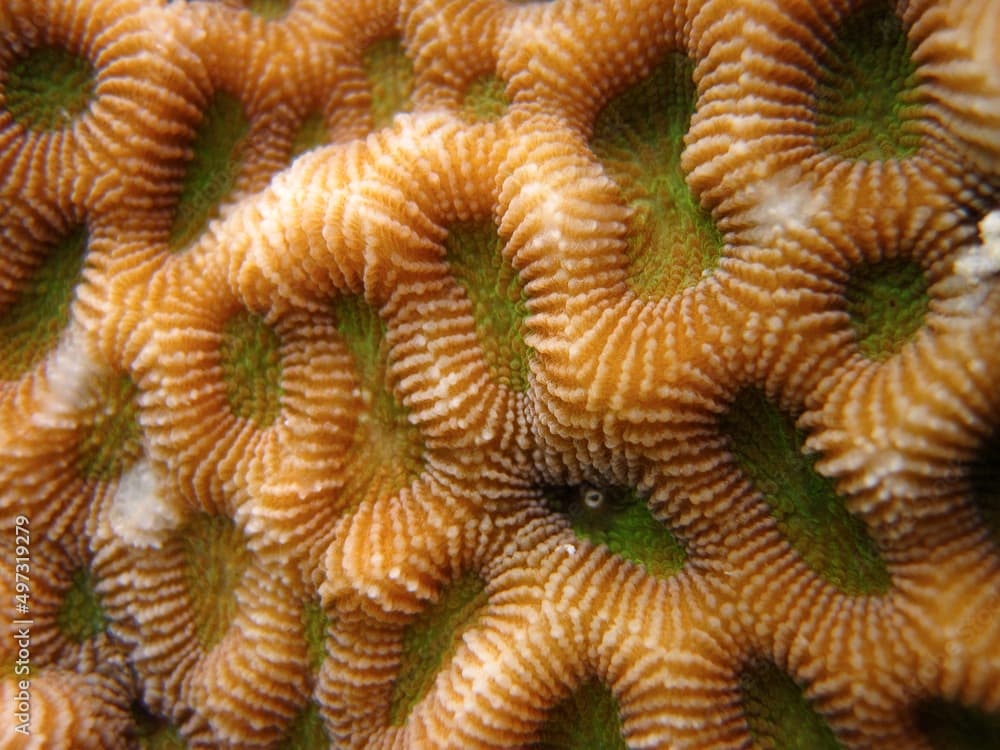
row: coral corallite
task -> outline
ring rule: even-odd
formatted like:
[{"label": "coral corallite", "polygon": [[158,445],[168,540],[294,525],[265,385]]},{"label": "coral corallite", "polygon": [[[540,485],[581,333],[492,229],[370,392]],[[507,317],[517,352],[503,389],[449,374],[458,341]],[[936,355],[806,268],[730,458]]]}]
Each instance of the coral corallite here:
[{"label": "coral corallite", "polygon": [[[655,749],[1000,748],[1000,44],[1000,2],[981,0],[0,0],[0,729],[0,749],[651,748]],[[31,617],[30,676],[24,684],[14,619]],[[30,552],[28,612],[16,610],[15,564]],[[31,694],[28,726],[14,718],[20,690]],[[15,540],[15,520],[30,527],[30,548]]]}]

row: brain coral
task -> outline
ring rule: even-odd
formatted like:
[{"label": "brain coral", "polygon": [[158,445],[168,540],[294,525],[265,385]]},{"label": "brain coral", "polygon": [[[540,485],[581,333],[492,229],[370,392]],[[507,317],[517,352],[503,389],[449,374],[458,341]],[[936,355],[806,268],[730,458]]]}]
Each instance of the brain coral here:
[{"label": "brain coral", "polygon": [[[0,748],[957,748],[1000,747],[1000,53],[1000,4],[991,0],[559,0],[0,0],[0,590],[6,635],[0,643]],[[20,691],[29,693],[30,721],[14,720]],[[14,574],[27,557],[27,597]],[[30,648],[13,638],[30,618]]]}]

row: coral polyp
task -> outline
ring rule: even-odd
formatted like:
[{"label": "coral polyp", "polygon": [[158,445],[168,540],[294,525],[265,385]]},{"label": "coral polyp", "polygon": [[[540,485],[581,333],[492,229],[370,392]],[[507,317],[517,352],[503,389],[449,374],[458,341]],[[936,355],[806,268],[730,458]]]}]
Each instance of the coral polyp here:
[{"label": "coral polyp", "polygon": [[[0,643],[0,747],[244,750],[594,748],[744,749],[993,747],[1000,732],[1000,64],[1000,8],[994,0],[252,0],[0,0],[0,522],[4,624],[31,620],[30,649],[9,636]],[[30,738],[14,710],[30,694]],[[13,573],[28,564],[30,597]]]},{"label": "coral polyp", "polygon": [[89,63],[64,49],[53,47],[39,47],[30,50],[9,69],[6,87],[7,108],[15,120],[27,127],[44,130],[63,127],[86,108],[93,94],[93,75]]}]

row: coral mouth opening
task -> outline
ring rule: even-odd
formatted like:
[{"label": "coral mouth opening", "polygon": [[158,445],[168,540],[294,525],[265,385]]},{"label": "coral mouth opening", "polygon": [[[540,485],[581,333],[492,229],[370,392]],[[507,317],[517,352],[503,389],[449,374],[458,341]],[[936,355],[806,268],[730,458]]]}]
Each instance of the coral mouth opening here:
[{"label": "coral mouth opening", "polygon": [[528,316],[527,299],[517,273],[502,255],[503,244],[492,222],[455,224],[450,227],[445,242],[446,258],[453,276],[471,301],[478,340],[491,373],[495,381],[506,385],[518,392],[527,391],[529,363],[534,351],[525,343],[525,322]]},{"label": "coral mouth opening", "polygon": [[414,84],[413,62],[407,57],[401,41],[397,36],[375,41],[366,48],[362,55],[362,64],[372,95],[371,113],[374,128],[379,129],[391,123],[394,116],[399,113],[407,112],[411,109]]},{"label": "coral mouth opening", "polygon": [[[290,10],[294,7],[296,0],[219,0],[225,5],[238,9],[242,8],[248,10],[255,15],[267,20],[278,20],[286,16]],[[177,2],[177,0],[168,0],[168,2]]]},{"label": "coral mouth opening", "polygon": [[11,302],[0,311],[0,380],[15,380],[40,362],[55,345],[70,319],[70,307],[77,285],[81,278],[87,244],[87,233],[82,225],[67,232],[45,252],[38,266],[25,279],[9,280],[18,288]]},{"label": "coral mouth opening", "polygon": [[185,576],[198,639],[204,651],[209,651],[220,642],[234,619],[237,606],[236,593],[251,558],[243,534],[229,517],[197,513],[176,534],[183,551]]},{"label": "coral mouth opening", "polygon": [[407,626],[404,634],[399,672],[394,685],[390,708],[390,723],[395,726],[402,725],[413,708],[429,691],[437,675],[457,649],[463,633],[475,624],[484,611],[487,602],[486,583],[475,573],[467,572],[448,584],[432,604]]},{"label": "coral mouth opening", "polygon": [[3,90],[7,108],[15,121],[32,130],[56,130],[65,127],[88,108],[95,96],[96,86],[95,71],[87,60],[61,48],[42,45],[30,50],[9,68]]},{"label": "coral mouth opening", "polygon": [[234,189],[244,161],[250,124],[239,99],[223,91],[217,91],[204,110],[191,147],[193,154],[181,186],[169,239],[169,247],[175,253],[187,247],[203,232],[209,221],[219,215],[221,205]]},{"label": "coral mouth opening", "polygon": [[276,20],[284,17],[294,5],[294,0],[245,0],[245,6],[256,15],[268,20]]},{"label": "coral mouth opening", "polygon": [[796,428],[793,417],[783,412],[758,389],[748,388],[738,393],[721,423],[737,464],[768,504],[781,532],[810,568],[843,592],[852,595],[875,595],[885,593],[891,584],[888,570],[863,521],[849,513],[837,493],[832,480],[819,474],[813,467],[817,456],[804,451],[804,434]]},{"label": "coral mouth opening", "polygon": [[531,746],[533,750],[627,750],[627,745],[623,738],[623,726],[618,704],[611,690],[603,683],[597,680],[590,680],[582,685],[551,710],[539,733],[539,740]]},{"label": "coral mouth opening", "polygon": [[645,78],[611,99],[597,117],[590,145],[612,178],[618,185],[632,211],[627,230],[628,279],[633,290],[644,299],[666,298],[696,283],[717,265],[724,246],[723,238],[711,215],[688,186],[680,163],[684,142],[695,107],[697,91],[693,79],[693,63],[683,55],[672,52]]},{"label": "coral mouth opening", "polygon": [[503,116],[510,104],[510,100],[506,94],[506,84],[502,79],[494,75],[486,75],[475,79],[469,84],[462,101],[461,110],[466,117],[472,120],[488,122],[496,121]]},{"label": "coral mouth opening", "polygon": [[917,709],[916,715],[918,727],[928,740],[933,750],[974,750],[1000,747],[1000,712],[987,713],[983,711],[940,699],[923,702]]},{"label": "coral mouth opening", "polygon": [[754,747],[760,750],[838,750],[841,746],[829,726],[810,704],[801,687],[787,674],[770,661],[758,660],[747,666],[740,679],[744,713],[755,743]]},{"label": "coral mouth opening", "polygon": [[141,703],[136,703],[131,707],[131,712],[134,729],[133,733],[139,747],[145,750],[187,750],[187,744],[182,738],[179,730],[164,719],[155,716]]},{"label": "coral mouth opening", "polygon": [[1000,429],[996,429],[981,447],[972,463],[969,473],[973,500],[989,531],[994,544],[1000,549]]},{"label": "coral mouth opening", "polygon": [[908,157],[917,151],[920,144],[920,133],[916,126],[921,109],[915,67],[904,28],[887,2],[878,0],[869,3],[845,19],[838,29],[835,41],[822,61],[822,70],[816,91],[817,105],[816,142],[822,150],[838,157],[868,162]]},{"label": "coral mouth opening", "polygon": [[249,419],[263,429],[274,423],[280,413],[283,390],[281,386],[282,367],[280,353],[280,340],[276,332],[259,316],[243,309],[229,318],[223,327],[220,349],[221,366],[226,387],[226,398],[234,414],[239,417]]},{"label": "coral mouth opening", "polygon": [[293,138],[290,153],[290,160],[294,161],[296,157],[314,148],[330,143],[330,133],[326,123],[324,115],[320,112],[312,112],[304,117]]},{"label": "coral mouth opening", "polygon": [[310,667],[314,674],[318,673],[326,657],[325,642],[329,624],[329,620],[319,600],[306,601],[303,611],[302,619],[307,645],[307,657]]},{"label": "coral mouth opening", "polygon": [[386,339],[386,327],[376,311],[359,296],[347,295],[337,298],[333,305],[337,327],[353,359],[361,408],[352,442],[350,463],[346,471],[346,483],[342,493],[352,507],[365,496],[397,491],[419,476],[424,466],[424,447],[419,429],[409,421],[409,410],[398,401],[389,381],[389,345]]},{"label": "coral mouth opening", "polygon": [[108,621],[96,590],[96,580],[87,568],[79,568],[72,574],[70,585],[56,614],[56,621],[60,632],[75,643],[82,643],[105,631]]},{"label": "coral mouth opening", "polygon": [[904,259],[893,259],[859,266],[853,269],[846,290],[847,312],[860,350],[869,359],[882,361],[897,353],[908,341],[912,340],[925,321],[929,306],[928,284],[923,270],[918,263]]},{"label": "coral mouth opening", "polygon": [[331,747],[330,739],[324,727],[318,705],[311,700],[293,720],[283,741],[277,745],[278,750],[325,750]]},{"label": "coral mouth opening", "polygon": [[128,374],[104,379],[99,383],[102,407],[88,426],[80,442],[78,467],[83,477],[106,481],[120,476],[137,461],[141,454],[141,430],[138,418],[137,388]]},{"label": "coral mouth opening", "polygon": [[544,489],[544,497],[550,509],[567,517],[576,536],[598,545],[604,544],[614,554],[643,566],[650,574],[661,577],[669,577],[683,568],[688,554],[683,545],[666,526],[653,516],[644,500],[631,488],[615,486],[602,487],[589,484],[568,486],[551,486]]}]

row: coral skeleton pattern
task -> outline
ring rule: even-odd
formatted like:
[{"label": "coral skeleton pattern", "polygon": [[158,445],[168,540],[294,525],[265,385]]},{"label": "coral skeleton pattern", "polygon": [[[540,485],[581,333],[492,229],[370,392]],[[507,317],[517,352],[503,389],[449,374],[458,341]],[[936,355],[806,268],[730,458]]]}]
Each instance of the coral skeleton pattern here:
[{"label": "coral skeleton pattern", "polygon": [[[4,628],[15,619],[16,524],[31,519],[30,736],[0,717],[0,748],[146,749],[505,748],[843,749],[1000,747],[1000,51],[1000,2],[979,0],[0,0],[0,516]],[[0,704],[7,713],[21,701],[17,641],[0,640]]]}]

